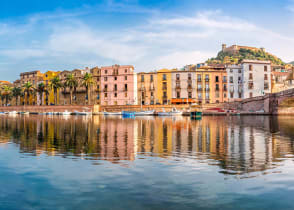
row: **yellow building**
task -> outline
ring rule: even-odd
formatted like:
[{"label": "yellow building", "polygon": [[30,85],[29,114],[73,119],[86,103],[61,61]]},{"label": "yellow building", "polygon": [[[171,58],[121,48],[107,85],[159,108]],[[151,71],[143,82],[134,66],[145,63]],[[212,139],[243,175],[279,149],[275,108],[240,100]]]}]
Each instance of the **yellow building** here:
[{"label": "yellow building", "polygon": [[162,69],[157,71],[157,80],[156,99],[156,104],[171,104],[172,92],[172,73],[171,75],[172,70],[164,69]]},{"label": "yellow building", "polygon": [[[59,75],[60,71],[57,72],[53,71],[47,71],[47,72],[43,74],[43,81],[38,82],[40,83],[42,82],[44,83],[46,87],[49,92],[48,94],[44,93],[43,96],[43,103],[41,104],[46,105],[54,104],[54,91],[49,89],[48,87],[50,83],[50,80]],[[57,100],[58,102],[59,100],[59,93],[58,91]]]}]

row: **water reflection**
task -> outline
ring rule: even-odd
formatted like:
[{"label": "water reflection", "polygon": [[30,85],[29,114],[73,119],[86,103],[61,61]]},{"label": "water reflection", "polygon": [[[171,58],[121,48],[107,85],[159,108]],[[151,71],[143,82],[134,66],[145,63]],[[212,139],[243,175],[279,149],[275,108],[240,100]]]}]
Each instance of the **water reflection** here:
[{"label": "water reflection", "polygon": [[86,117],[71,116],[63,117],[33,116],[0,116],[0,146],[12,142],[18,144],[21,152],[30,155],[39,155],[43,153],[52,156],[57,155],[70,158],[81,158],[95,160],[106,160],[115,163],[119,163],[123,160],[131,161],[149,156],[156,156],[162,158],[177,158],[181,161],[196,159],[212,165],[219,165],[221,173],[230,174],[240,174],[266,170],[275,167],[282,159],[294,155],[294,145],[291,139],[294,135],[291,119],[286,117],[276,118],[263,116],[253,117],[205,117],[201,120],[193,121],[186,117],[168,118],[161,118],[145,117],[133,119],[123,119],[115,117],[104,117],[100,116]]}]

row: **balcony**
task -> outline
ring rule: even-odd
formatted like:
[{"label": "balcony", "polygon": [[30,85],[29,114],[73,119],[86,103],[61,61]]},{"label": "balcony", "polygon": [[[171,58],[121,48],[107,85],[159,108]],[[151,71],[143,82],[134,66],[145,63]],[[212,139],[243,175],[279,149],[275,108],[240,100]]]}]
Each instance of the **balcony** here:
[{"label": "balcony", "polygon": [[211,88],[207,87],[206,86],[205,91],[210,91],[210,89]]},{"label": "balcony", "polygon": [[205,78],[205,82],[209,82],[211,80],[209,78]]}]

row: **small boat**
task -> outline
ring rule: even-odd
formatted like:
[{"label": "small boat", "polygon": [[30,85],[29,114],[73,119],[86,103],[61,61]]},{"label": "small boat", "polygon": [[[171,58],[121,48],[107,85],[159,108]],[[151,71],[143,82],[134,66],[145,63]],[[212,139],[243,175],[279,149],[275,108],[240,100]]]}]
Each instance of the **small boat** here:
[{"label": "small boat", "polygon": [[159,117],[160,116],[182,116],[183,112],[176,110],[178,109],[173,108],[172,111],[168,112],[166,112],[163,108],[163,112],[159,112],[157,113]]},{"label": "small boat", "polygon": [[155,114],[155,111],[153,110],[149,110],[151,111],[145,111],[135,112],[134,115],[137,116],[151,116]]},{"label": "small boat", "polygon": [[31,113],[27,112],[20,112],[21,115],[29,115]]},{"label": "small boat", "polygon": [[78,111],[74,111],[74,114],[77,115],[92,115],[92,112],[88,112],[84,111],[80,112]]},{"label": "small boat", "polygon": [[122,114],[123,118],[131,118],[135,117],[135,112],[123,111],[122,110]]},{"label": "small boat", "polygon": [[103,112],[104,115],[122,115],[122,112]]},{"label": "small boat", "polygon": [[60,115],[71,115],[71,112],[68,112],[66,109],[64,112],[60,112]]},{"label": "small boat", "polygon": [[15,115],[19,112],[13,111],[9,112],[8,111],[8,115]]},{"label": "small boat", "polygon": [[44,114],[49,115],[53,115],[55,113],[53,112],[47,112]]},{"label": "small boat", "polygon": [[1,115],[5,114],[5,112],[0,112],[0,116]]},{"label": "small boat", "polygon": [[191,115],[191,119],[201,119],[202,117],[202,112],[200,112],[194,111],[196,112],[191,112],[190,117]]}]

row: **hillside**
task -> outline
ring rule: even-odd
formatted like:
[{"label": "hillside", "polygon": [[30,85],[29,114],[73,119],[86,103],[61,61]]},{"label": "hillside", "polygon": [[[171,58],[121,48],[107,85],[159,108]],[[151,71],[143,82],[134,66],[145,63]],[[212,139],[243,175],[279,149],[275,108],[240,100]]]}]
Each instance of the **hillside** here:
[{"label": "hillside", "polygon": [[290,64],[294,65],[294,61],[293,61],[288,64]]},{"label": "hillside", "polygon": [[271,54],[261,50],[255,51],[248,49],[241,48],[238,52],[233,54],[229,52],[225,52],[221,51],[219,52],[216,58],[212,58],[207,60],[206,62],[210,64],[214,63],[229,64],[235,64],[239,63],[243,60],[245,59],[256,60],[269,60],[274,64],[280,65],[284,65],[285,63],[279,58]]}]

